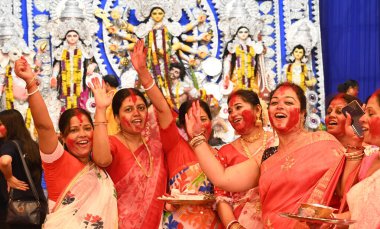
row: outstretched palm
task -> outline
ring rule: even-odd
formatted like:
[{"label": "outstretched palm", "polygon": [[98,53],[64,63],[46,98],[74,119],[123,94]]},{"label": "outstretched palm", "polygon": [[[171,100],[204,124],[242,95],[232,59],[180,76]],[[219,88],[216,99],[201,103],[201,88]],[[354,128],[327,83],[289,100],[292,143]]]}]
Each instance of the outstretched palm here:
[{"label": "outstretched palm", "polygon": [[196,101],[192,103],[192,106],[187,113],[185,117],[186,121],[186,130],[189,137],[189,138],[193,138],[193,137],[203,133],[204,131],[200,117],[200,108],[199,101]]},{"label": "outstretched palm", "polygon": [[95,77],[94,77],[91,82],[93,83],[89,85],[94,95],[95,99],[95,103],[97,108],[106,108],[111,104],[113,96],[113,92],[107,93],[105,87],[105,85],[104,80],[101,84],[99,78]]}]

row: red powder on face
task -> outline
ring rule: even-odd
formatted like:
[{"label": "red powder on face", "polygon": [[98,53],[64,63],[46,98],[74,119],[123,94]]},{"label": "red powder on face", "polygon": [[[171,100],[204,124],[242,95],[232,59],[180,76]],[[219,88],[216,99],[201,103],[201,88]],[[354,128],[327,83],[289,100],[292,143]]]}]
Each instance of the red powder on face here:
[{"label": "red powder on face", "polygon": [[131,127],[131,124],[127,118],[123,117],[122,119],[122,123],[126,125],[124,126]]},{"label": "red powder on face", "polygon": [[130,95],[134,104],[136,103],[137,99],[136,94],[132,91],[134,90],[129,89]]},{"label": "red powder on face", "polygon": [[246,134],[254,125],[256,120],[256,116],[253,112],[252,110],[244,110],[243,112],[242,110],[242,115],[243,121],[238,123],[236,123],[232,122],[231,124],[238,134]]},{"label": "red powder on face", "polygon": [[300,119],[300,108],[290,108],[289,114],[288,121],[284,130],[284,131],[288,131],[293,128],[293,127],[299,123]]},{"label": "red powder on face", "polygon": [[229,104],[228,104],[231,108],[236,102],[236,100],[238,96],[234,95],[233,94],[230,98]]},{"label": "red powder on face", "polygon": [[373,138],[374,137],[380,137],[380,117],[371,117],[373,118],[369,118],[368,121],[369,131]]},{"label": "red powder on face", "polygon": [[0,134],[5,137],[7,132],[7,131],[4,125],[0,125]]},{"label": "red powder on face", "polygon": [[76,113],[75,111],[75,115],[81,124],[83,123],[83,114],[77,111]]},{"label": "red powder on face", "polygon": [[72,139],[66,138],[66,145],[68,149],[72,149],[74,146],[75,141]]},{"label": "red powder on face", "polygon": [[283,86],[279,88],[276,92],[277,95],[278,93],[278,96],[282,96],[285,95],[288,89],[292,89],[288,86]]},{"label": "red powder on face", "polygon": [[209,138],[211,135],[212,128],[211,127],[211,122],[205,122],[207,123],[203,123],[202,125],[205,129],[205,134],[206,138]]}]

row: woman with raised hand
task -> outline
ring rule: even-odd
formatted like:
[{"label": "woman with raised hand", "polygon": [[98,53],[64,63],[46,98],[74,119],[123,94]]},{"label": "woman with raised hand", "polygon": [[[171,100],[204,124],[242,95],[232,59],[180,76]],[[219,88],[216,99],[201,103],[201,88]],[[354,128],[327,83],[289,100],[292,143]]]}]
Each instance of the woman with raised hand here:
[{"label": "woman with raised hand", "polygon": [[[248,90],[237,90],[230,95],[227,102],[229,106],[228,110],[229,114],[229,120],[236,133],[240,135],[236,140],[222,147],[218,153],[219,159],[222,164],[225,168],[238,164],[252,158],[260,165],[262,156],[265,149],[274,146],[275,140],[272,132],[264,131],[262,121],[262,108],[258,96],[255,92]],[[217,210],[220,218],[225,226],[235,224],[239,224],[246,228],[262,228],[261,217],[261,207],[258,187],[241,192],[229,192],[216,187],[215,191],[217,198]]]},{"label": "woman with raised hand", "polygon": [[[349,208],[349,212],[346,212],[340,215],[335,216],[339,218],[350,218],[357,221],[349,227],[351,228],[361,228],[380,228],[379,211],[380,213],[380,200],[379,196],[380,182],[380,158],[378,157],[379,153],[377,151],[377,158],[374,159],[366,172],[364,179],[352,187],[347,194],[347,200]],[[365,115],[360,118],[360,122],[363,128],[364,143],[380,147],[380,90],[377,90],[369,99],[365,109]],[[354,151],[359,151],[359,155],[363,156],[363,149],[357,149]],[[353,134],[352,128],[347,128],[345,129]],[[360,143],[357,141],[351,144]]]},{"label": "woman with raised hand", "polygon": [[[213,186],[204,174],[200,167],[197,159],[190,146],[180,134],[176,125],[176,121],[170,108],[162,93],[156,85],[146,65],[146,53],[143,42],[139,41],[136,45],[132,57],[132,63],[138,74],[140,80],[155,109],[157,116],[160,129],[160,135],[163,148],[166,158],[166,163],[168,167],[169,177],[169,187],[171,192],[174,193],[174,189],[181,194],[206,194],[213,193]],[[163,228],[216,228],[221,224],[211,206],[203,205],[190,205],[172,206],[166,203],[166,207],[168,211],[165,215],[163,223]],[[195,102],[200,103],[201,120],[204,131],[202,136],[208,141],[211,135],[211,112],[206,102],[197,100],[195,101],[186,101],[180,106],[179,113],[179,122],[181,126],[186,127],[185,115],[191,107],[191,104]],[[215,155],[218,152],[214,149],[211,149]]]},{"label": "woman with raised hand", "polygon": [[[203,170],[215,185],[229,191],[237,192],[247,190],[258,185],[262,207],[262,220],[265,227],[282,228],[285,224],[289,228],[301,226],[295,221],[279,216],[279,213],[285,212],[296,213],[301,203],[316,203],[328,205],[338,182],[343,166],[343,146],[332,136],[325,132],[308,132],[303,128],[306,109],[306,98],[301,87],[291,83],[282,83],[270,95],[269,116],[272,126],[279,136],[279,146],[269,148],[264,152],[260,167],[254,158],[225,169],[208,151],[208,145],[204,142],[197,145],[194,149]],[[199,125],[199,110],[193,106],[193,112],[187,116],[187,131],[191,137],[201,133]]]},{"label": "woman with raised hand", "polygon": [[[156,198],[163,195],[166,191],[166,169],[164,163],[164,155],[162,151],[162,146],[158,136],[151,135],[143,136],[143,132],[149,119],[147,106],[148,106],[147,100],[141,92],[132,88],[125,88],[118,91],[112,98],[112,94],[107,94],[104,86],[96,77],[92,82],[91,90],[94,93],[96,105],[95,120],[96,125],[94,131],[93,158],[96,163],[100,166],[105,167],[113,180],[117,191],[119,219],[119,228],[158,228],[162,217],[164,203]],[[106,109],[111,102],[116,122],[120,124],[120,130],[116,135],[108,136],[107,133]],[[139,68],[135,64],[135,70]],[[133,56],[137,53],[133,51]],[[138,71],[139,75],[143,73]],[[150,131],[151,134],[156,132]]]},{"label": "woman with raised hand", "polygon": [[33,74],[31,68],[23,57],[16,62],[15,70],[16,74],[26,82],[29,96],[28,99],[35,126],[38,134],[40,153],[46,181],[48,193],[50,213],[47,218],[43,228],[80,228],[88,225],[99,226],[106,228],[117,228],[117,210],[115,193],[112,181],[104,171],[91,162],[90,157],[93,141],[93,124],[89,113],[82,109],[78,108],[66,110],[60,117],[59,122],[59,127],[64,146],[58,141],[58,137],[55,131],[45,103],[39,91],[36,79]]}]

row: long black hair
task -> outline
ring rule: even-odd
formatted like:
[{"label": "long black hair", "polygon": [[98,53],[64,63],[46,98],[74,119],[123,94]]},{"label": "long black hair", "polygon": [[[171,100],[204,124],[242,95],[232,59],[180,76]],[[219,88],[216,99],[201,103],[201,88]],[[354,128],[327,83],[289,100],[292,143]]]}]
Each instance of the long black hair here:
[{"label": "long black hair", "polygon": [[32,139],[31,135],[26,126],[23,117],[19,111],[14,109],[5,110],[0,112],[0,121],[5,127],[7,131],[4,140],[7,141],[17,140],[23,152],[28,159],[27,162],[32,164],[35,166],[37,165],[40,169],[38,178],[40,177],[42,172],[41,161],[38,144]]}]

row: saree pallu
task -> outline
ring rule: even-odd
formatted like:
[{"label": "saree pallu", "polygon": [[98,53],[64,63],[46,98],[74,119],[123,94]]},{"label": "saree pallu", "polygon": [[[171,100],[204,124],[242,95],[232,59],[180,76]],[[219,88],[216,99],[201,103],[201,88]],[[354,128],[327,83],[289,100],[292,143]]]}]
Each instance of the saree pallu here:
[{"label": "saree pallu", "polygon": [[[171,229],[182,228],[198,228],[196,229],[205,228],[203,229],[217,228],[220,226],[220,222],[217,217],[215,212],[212,208],[212,205],[181,205],[176,211],[172,212],[166,212],[164,215],[163,228]],[[172,177],[169,181],[170,189],[178,189],[182,193],[186,192],[197,193],[203,193],[207,194],[213,193],[213,186],[201,169],[199,163],[196,163],[185,168]]]},{"label": "saree pallu", "polygon": [[343,146],[332,136],[325,132],[315,132],[313,133],[308,133],[295,139],[287,148],[280,150],[262,163],[259,184],[260,195],[262,206],[262,215],[265,228],[284,228],[284,224],[288,228],[303,228],[306,224],[301,224],[296,221],[281,217],[278,213],[297,213],[300,203],[316,203],[328,205],[332,197],[344,167]]},{"label": "saree pallu", "polygon": [[370,176],[361,181],[355,185],[351,188],[347,195],[347,200],[352,219],[358,221],[350,226],[349,229],[379,229],[380,227],[380,169],[374,173]]},{"label": "saree pallu", "polygon": [[114,182],[118,195],[119,228],[126,228],[130,229],[135,228],[158,228],[162,217],[164,202],[157,199],[165,193],[166,187],[166,169],[164,165],[164,156],[160,142],[151,139],[148,144],[153,160],[153,173],[151,177],[146,176],[136,161],[137,159],[141,165],[149,171],[150,166],[149,159],[149,154],[144,145],[140,147],[133,153],[137,158],[135,159],[126,147],[120,142],[118,143],[117,150],[120,157],[114,157],[115,163],[119,163],[114,168],[118,171],[113,171],[114,176],[116,172],[123,173],[120,179]]},{"label": "saree pallu", "polygon": [[[220,201],[224,201],[228,203],[232,206],[234,215],[241,225],[247,228],[254,228],[258,229],[263,228],[261,213],[261,205],[260,200],[259,191],[258,187],[256,187],[244,192],[227,192],[223,190],[216,187],[215,190],[217,198],[217,202]],[[225,168],[241,163],[249,159],[247,156],[238,151],[233,144],[227,144],[221,148],[218,154],[218,158],[219,160]],[[252,153],[252,157],[254,157],[256,161],[261,161],[262,155],[265,149],[273,146],[275,142],[275,138],[272,136],[267,139],[266,144],[259,147]]]},{"label": "saree pallu", "polygon": [[118,224],[117,205],[116,192],[112,181],[108,174],[91,162],[85,166],[69,184],[57,201],[52,213],[47,215],[43,228],[65,228],[69,229],[76,228],[103,228],[118,229]]}]

